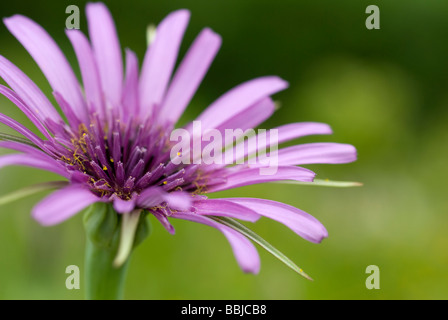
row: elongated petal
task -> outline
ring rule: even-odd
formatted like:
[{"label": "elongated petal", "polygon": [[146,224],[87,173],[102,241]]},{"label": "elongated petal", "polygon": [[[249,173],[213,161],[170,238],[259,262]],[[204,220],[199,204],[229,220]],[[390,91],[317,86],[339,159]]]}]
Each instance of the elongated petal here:
[{"label": "elongated petal", "polygon": [[0,157],[0,168],[13,165],[26,166],[41,169],[55,173],[68,178],[68,174],[65,169],[61,167],[58,163],[50,158],[46,160],[37,157],[33,157],[29,155],[25,154],[9,154]]},{"label": "elongated petal", "polygon": [[309,143],[286,148],[278,150],[278,157],[279,165],[294,165],[315,164],[319,163],[322,164],[334,164],[347,163],[355,161],[357,157],[357,153],[355,148],[352,145],[336,143]]},{"label": "elongated petal", "polygon": [[225,235],[233,250],[236,259],[242,270],[246,272],[257,274],[260,268],[260,261],[258,253],[254,245],[247,238],[236,231],[213,220],[203,216],[192,214],[175,213],[172,217],[191,221],[207,225],[215,228],[221,231]]},{"label": "elongated petal", "polygon": [[118,107],[121,101],[122,95],[123,67],[122,57],[120,45],[114,22],[110,13],[106,6],[102,3],[89,3],[86,7],[86,11],[88,22],[88,26],[90,38],[96,60],[104,94],[113,107]]},{"label": "elongated petal", "polygon": [[31,111],[30,107],[26,105],[25,104],[15,92],[8,88],[2,85],[0,85],[0,94],[4,95],[7,98],[17,106],[33,123],[39,130],[47,139],[52,140],[51,136],[47,130],[43,125],[41,121],[36,115],[33,111]]},{"label": "elongated petal", "polygon": [[288,86],[287,82],[275,76],[268,76],[266,77],[258,78],[244,83],[236,87],[223,95],[208,107],[197,119],[197,120],[202,122],[202,128],[205,129],[216,128],[230,119],[234,117],[264,98],[284,89]]},{"label": "elongated petal", "polygon": [[225,129],[239,129],[244,130],[248,129],[255,128],[266,120],[274,113],[275,109],[275,104],[270,97],[266,97],[244,110],[237,115],[223,123],[216,128],[222,132],[225,132]]},{"label": "elongated petal", "polygon": [[30,19],[20,15],[16,15],[4,19],[5,24],[9,30],[21,43],[31,55],[45,75],[53,89],[61,93],[64,98],[73,109],[74,113],[83,121],[87,121],[87,115],[85,103],[82,96],[79,84],[74,73],[64,55],[56,43],[41,26]]},{"label": "elongated petal", "polygon": [[236,203],[251,209],[261,215],[277,221],[283,224],[305,239],[311,242],[318,243],[328,236],[327,230],[325,228],[316,218],[301,210],[286,204],[269,200],[248,198],[229,198],[224,200]]},{"label": "elongated petal", "polygon": [[217,216],[222,216],[229,217],[252,222],[256,222],[260,217],[256,212],[248,208],[229,201],[218,199],[208,199],[206,200],[195,201],[193,206],[195,209],[195,214]]},{"label": "elongated petal", "polygon": [[234,163],[235,162],[255,153],[260,150],[266,150],[270,147],[272,142],[280,144],[301,137],[311,135],[315,135],[332,134],[332,131],[329,125],[323,123],[307,122],[300,123],[292,123],[274,128],[271,130],[277,130],[277,141],[272,141],[268,137],[269,130],[266,134],[266,139],[260,140],[260,134],[254,136],[243,142],[245,145],[243,154],[238,157],[236,151],[237,145],[232,149],[226,150],[225,157],[230,158],[229,154],[233,154],[235,157]]},{"label": "elongated petal", "polygon": [[188,10],[178,10],[168,15],[157,27],[155,39],[148,49],[144,58],[140,80],[140,89],[139,93],[140,97],[141,115],[144,117],[149,115],[155,105],[160,105],[165,94],[167,86],[176,62],[180,45],[189,20],[190,14]]},{"label": "elongated petal", "polygon": [[282,167],[278,167],[276,173],[271,175],[260,175],[260,168],[246,168],[228,175],[225,183],[216,185],[211,187],[207,192],[213,192],[225,190],[255,184],[274,181],[285,180],[308,181],[312,181],[315,175],[315,173],[307,169],[299,167],[289,166]]},{"label": "elongated petal", "polygon": [[278,129],[279,135],[279,143],[281,143],[294,139],[306,136],[313,135],[328,135],[333,133],[331,128],[328,124],[315,122],[302,122],[298,123],[294,123],[283,125],[274,129]]},{"label": "elongated petal", "polygon": [[5,115],[1,114],[0,115],[0,123],[2,123],[8,126],[13,129],[17,132],[21,134],[28,139],[37,146],[41,148],[41,149],[45,149],[44,142],[36,135],[28,129],[13,119]]},{"label": "elongated petal", "polygon": [[166,216],[161,214],[157,212],[152,212],[153,214],[159,221],[162,225],[169,233],[173,235],[175,234],[175,230],[174,228],[168,220]]},{"label": "elongated petal", "polygon": [[24,153],[26,153],[31,156],[33,157],[37,157],[48,161],[52,161],[54,159],[50,157],[50,156],[33,146],[15,141],[0,141],[0,148],[4,148],[17,151]]},{"label": "elongated petal", "polygon": [[100,199],[88,190],[78,185],[70,185],[51,194],[38,203],[32,210],[32,215],[41,225],[48,226],[57,224],[71,217],[93,203],[100,201]]},{"label": "elongated petal", "polygon": [[16,66],[3,56],[0,56],[0,76],[18,95],[26,105],[30,107],[30,111],[34,113],[36,117],[40,119],[44,124],[48,118],[49,119],[56,123],[62,123],[62,119],[47,98],[32,80],[28,77]]},{"label": "elongated petal", "polygon": [[[70,41],[75,51],[81,73],[85,95],[87,103],[92,112],[94,110],[101,114],[103,113],[102,89],[98,71],[98,67],[90,44],[86,36],[80,31],[75,29],[66,30],[66,34]],[[94,108],[90,107],[94,105]]]},{"label": "elongated petal", "polygon": [[176,123],[190,102],[194,94],[198,88],[209,68],[221,45],[221,37],[210,29],[206,28],[200,33],[191,46],[177,70],[167,92],[166,97],[160,110],[159,118],[162,122],[167,121],[173,124]]},{"label": "elongated petal", "polygon": [[139,74],[138,65],[138,60],[136,54],[127,48],[126,53],[126,76],[124,88],[123,98],[123,102],[122,104],[124,109],[122,112],[125,121],[132,115],[137,115],[139,111],[139,95],[138,78]]}]

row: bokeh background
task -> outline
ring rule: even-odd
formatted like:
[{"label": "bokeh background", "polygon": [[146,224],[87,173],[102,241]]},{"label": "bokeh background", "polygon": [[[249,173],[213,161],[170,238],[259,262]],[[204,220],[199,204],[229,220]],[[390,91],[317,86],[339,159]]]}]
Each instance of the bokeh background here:
[{"label": "bokeh background", "polygon": [[[332,141],[354,144],[359,152],[359,160],[354,164],[309,166],[322,178],[364,182],[364,187],[347,189],[269,184],[241,188],[220,195],[258,197],[281,201],[300,208],[317,217],[328,228],[329,238],[318,245],[309,243],[274,221],[263,219],[251,227],[286,254],[316,280],[312,282],[303,279],[260,248],[262,264],[260,275],[248,275],[241,272],[223,235],[210,227],[175,220],[176,236],[171,236],[154,220],[152,235],[135,251],[129,272],[125,295],[126,299],[448,299],[448,203],[446,198],[448,145],[448,36],[448,2],[443,0],[410,1],[318,0],[246,0],[242,1],[178,0],[163,1],[149,0],[106,0],[115,19],[122,46],[132,48],[142,61],[145,50],[145,30],[148,23],[157,23],[172,10],[189,8],[193,14],[181,50],[181,57],[201,28],[209,26],[223,37],[223,46],[188,110],[185,120],[191,120],[218,96],[239,83],[258,76],[276,74],[289,81],[291,88],[276,95],[282,106],[262,128],[268,128],[289,122],[316,121],[329,123],[336,134],[302,139],[306,142]],[[79,265],[83,276],[84,235],[81,214],[55,227],[41,227],[30,216],[31,207],[46,194],[41,194],[0,207],[0,299],[83,299],[83,290],[65,289],[66,265]],[[78,73],[72,48],[64,33],[67,4],[77,4],[81,10],[81,28],[86,31],[84,1],[1,1],[0,16],[6,17],[16,13],[24,14],[39,22],[57,41]],[[50,87],[30,56],[2,25],[0,29],[0,53],[20,67],[50,96]],[[8,167],[0,171],[0,195],[31,184],[55,179],[54,175],[23,167]],[[366,6],[377,4],[381,11],[381,30],[366,30]],[[377,265],[380,269],[380,290],[367,290],[365,285],[367,265]],[[0,111],[26,124],[31,124],[3,96],[0,100]],[[12,133],[4,125],[2,131]]]}]

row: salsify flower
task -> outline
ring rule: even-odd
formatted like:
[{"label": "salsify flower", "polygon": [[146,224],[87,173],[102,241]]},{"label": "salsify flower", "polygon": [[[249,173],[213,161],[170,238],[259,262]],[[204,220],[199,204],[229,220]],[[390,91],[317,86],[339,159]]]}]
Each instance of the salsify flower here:
[{"label": "salsify flower", "polygon": [[[55,225],[96,203],[110,203],[125,227],[121,229],[122,239],[115,263],[120,266],[126,259],[142,211],[153,216],[171,233],[175,231],[169,220],[174,218],[192,221],[213,227],[221,231],[229,241],[238,263],[245,272],[258,273],[260,266],[259,256],[250,239],[267,246],[235,219],[253,222],[264,216],[284,224],[306,240],[317,243],[327,236],[326,228],[315,218],[299,209],[286,204],[264,199],[242,198],[208,199],[206,194],[258,183],[288,180],[302,182],[312,182],[316,173],[297,165],[320,163],[346,163],[356,160],[356,149],[350,145],[333,143],[309,143],[280,149],[278,153],[278,169],[274,175],[259,175],[260,164],[250,166],[244,163],[235,165],[175,164],[170,158],[170,134],[194,95],[221,45],[221,37],[208,28],[201,30],[174,73],[179,48],[190,17],[189,10],[180,10],[169,14],[158,26],[147,50],[140,71],[136,54],[126,48],[124,69],[121,48],[112,17],[103,3],[88,3],[86,10],[88,22],[89,39],[79,30],[65,30],[77,56],[82,79],[82,86],[60,48],[43,28],[27,17],[16,15],[4,19],[7,28],[21,43],[34,59],[51,85],[54,97],[63,114],[61,115],[35,83],[10,61],[0,55],[0,75],[10,88],[0,85],[0,92],[16,105],[32,122],[41,133],[42,138],[11,118],[0,113],[0,122],[10,127],[25,137],[21,139],[4,135],[0,146],[21,152],[0,157],[0,167],[11,165],[29,166],[53,172],[65,178],[68,182],[38,203],[32,211],[33,217],[43,225]],[[255,128],[274,113],[275,105],[270,96],[288,87],[287,82],[275,76],[266,76],[243,83],[224,94],[209,106],[196,120],[201,122],[202,128],[219,130]],[[277,127],[279,143],[309,135],[332,134],[327,124],[306,122]],[[245,157],[258,150],[246,150]]]}]

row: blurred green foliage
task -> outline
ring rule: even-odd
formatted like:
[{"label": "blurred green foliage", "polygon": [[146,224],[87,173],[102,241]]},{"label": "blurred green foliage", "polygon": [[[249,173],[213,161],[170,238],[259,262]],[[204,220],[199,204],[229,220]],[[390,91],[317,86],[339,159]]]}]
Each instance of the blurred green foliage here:
[{"label": "blurred green foliage", "polygon": [[[214,195],[258,197],[285,202],[307,211],[324,223],[331,235],[319,245],[308,243],[278,223],[263,218],[252,228],[285,253],[315,279],[313,283],[303,279],[260,249],[262,267],[259,275],[246,275],[240,271],[222,234],[208,227],[181,221],[173,221],[177,234],[170,236],[154,219],[152,235],[136,250],[130,268],[126,291],[127,299],[448,299],[448,252],[448,204],[446,198],[448,143],[448,62],[448,19],[448,2],[443,0],[414,1],[290,0],[233,0],[221,1],[199,0],[135,0],[129,1],[107,0],[107,4],[115,18],[122,46],[134,49],[141,60],[145,51],[145,30],[148,23],[157,23],[168,13],[179,8],[189,8],[193,14],[181,50],[181,56],[200,30],[207,25],[223,36],[223,46],[184,118],[189,121],[221,94],[243,81],[263,75],[276,74],[289,81],[291,88],[275,96],[283,105],[263,128],[291,122],[318,121],[329,123],[334,128],[335,135],[301,139],[305,141],[334,141],[354,144],[359,150],[359,160],[354,164],[309,166],[323,179],[363,181],[363,188],[338,189],[271,184],[247,187]],[[47,228],[39,226],[29,215],[32,207],[43,195],[0,207],[0,299],[82,299],[83,291],[65,289],[65,266],[76,264],[83,270],[84,233],[80,214],[58,226]],[[85,1],[1,1],[0,8],[1,17],[22,13],[40,23],[57,41],[78,72],[73,51],[64,34],[66,5],[75,4],[81,8],[81,29],[87,31],[84,11]],[[35,63],[2,24],[0,28],[0,53],[20,67],[50,96],[51,89]],[[5,193],[33,183],[55,179],[54,175],[27,168],[9,167],[0,171],[0,193]],[[381,11],[381,30],[365,29],[365,7],[376,3]],[[373,263],[381,269],[381,290],[367,290],[365,268]],[[0,97],[1,111],[30,126],[30,122],[5,99]],[[12,132],[1,125],[1,131]]]}]

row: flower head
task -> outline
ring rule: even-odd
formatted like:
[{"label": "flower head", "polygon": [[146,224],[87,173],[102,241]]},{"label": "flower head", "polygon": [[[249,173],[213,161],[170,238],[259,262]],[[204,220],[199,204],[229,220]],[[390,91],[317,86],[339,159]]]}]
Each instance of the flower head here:
[{"label": "flower head", "polygon": [[[0,75],[10,87],[0,86],[0,92],[21,109],[43,135],[43,139],[13,119],[0,114],[0,122],[9,126],[25,137],[29,141],[2,141],[0,146],[21,152],[0,157],[0,168],[9,165],[25,165],[57,173],[70,182],[44,199],[33,208],[33,217],[43,225],[53,225],[63,221],[96,202],[110,202],[119,214],[129,215],[136,211],[145,210],[154,216],[171,233],[175,233],[169,219],[175,218],[193,221],[219,229],[229,240],[238,262],[244,271],[256,273],[259,269],[259,259],[256,249],[247,237],[224,223],[218,217],[234,218],[254,222],[262,216],[281,222],[305,239],[317,243],[327,236],[327,230],[318,220],[297,208],[270,200],[245,198],[209,199],[205,194],[257,183],[288,180],[311,182],[316,174],[297,165],[318,163],[344,163],[356,160],[356,150],[350,145],[331,143],[312,143],[283,148],[278,151],[278,167],[273,175],[261,175],[259,169],[267,165],[260,160],[250,165],[244,162],[234,165],[174,162],[171,154],[173,143],[171,133],[203,79],[221,44],[221,37],[207,27],[196,38],[173,75],[179,48],[191,14],[186,10],[179,10],[168,15],[157,27],[155,38],[148,47],[140,71],[136,54],[129,49],[125,50],[125,70],[123,66],[122,51],[111,15],[103,3],[89,3],[87,7],[89,39],[79,30],[67,30],[66,33],[75,50],[82,78],[81,86],[63,53],[46,31],[33,21],[21,15],[16,15],[4,20],[7,27],[32,56],[50,83],[55,100],[65,116],[65,121],[38,87],[23,72],[7,59],[0,55]],[[247,129],[256,127],[272,115],[276,106],[270,96],[286,88],[288,83],[276,76],[267,76],[246,82],[228,91],[208,107],[196,120],[200,122],[203,130],[216,130],[224,135],[226,129]],[[277,142],[281,143],[307,135],[331,134],[330,126],[320,123],[293,123],[276,128]],[[247,147],[237,160],[247,158],[260,149],[274,146],[266,140],[253,148]],[[192,150],[183,150],[176,155],[181,157]],[[184,129],[187,133],[192,131],[192,125],[187,125]]]}]

